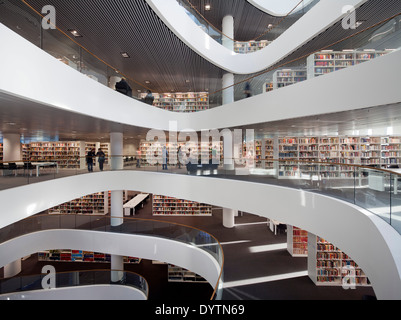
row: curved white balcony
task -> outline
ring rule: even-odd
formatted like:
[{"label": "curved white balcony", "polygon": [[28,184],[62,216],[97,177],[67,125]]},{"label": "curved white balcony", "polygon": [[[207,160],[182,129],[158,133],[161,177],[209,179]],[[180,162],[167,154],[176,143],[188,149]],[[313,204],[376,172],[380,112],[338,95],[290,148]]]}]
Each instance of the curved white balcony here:
[{"label": "curved white balcony", "polygon": [[[0,52],[0,71],[7,76],[0,78],[0,94],[4,100],[27,106],[27,110],[33,110],[32,116],[43,107],[61,111],[58,121],[65,115],[87,116],[108,121],[112,123],[151,129],[170,130],[169,122],[177,122],[178,132],[189,128],[196,131],[228,128],[329,113],[348,111],[397,103],[401,102],[401,92],[398,87],[398,76],[401,72],[401,52],[397,51],[374,60],[320,77],[312,79],[284,88],[209,110],[190,114],[165,111],[126,97],[74,70],[59,61],[2,25],[0,25],[0,34],[3,42],[7,44]],[[375,81],[372,91],[372,74],[377,79],[387,79],[384,81]],[[3,108],[7,106],[5,101]]]},{"label": "curved white balcony", "polygon": [[236,74],[252,74],[263,70],[273,65],[331,26],[345,16],[343,9],[344,6],[353,6],[356,8],[366,2],[366,0],[322,0],[306,14],[295,23],[277,39],[267,47],[259,51],[245,55],[236,54],[218,43],[211,38],[194,23],[179,5],[176,0],[146,0],[149,5],[158,15],[161,19],[175,34],[179,38],[187,45],[205,59],[228,72]]},{"label": "curved white balcony", "polygon": [[[324,195],[302,190],[265,184],[231,179],[212,178],[145,172],[122,171],[87,174],[6,190],[0,193],[0,202],[2,215],[1,226],[7,226],[57,205],[85,195],[108,190],[135,190],[195,201],[252,213],[294,225],[326,239],[352,257],[368,276],[379,299],[401,299],[401,293],[401,235],[387,223],[375,215],[353,204]],[[3,264],[17,258],[8,249],[1,255]],[[93,233],[88,239],[91,245],[96,246]],[[12,198],[20,200],[16,202],[7,201]],[[24,255],[23,248],[20,256]],[[124,253],[119,251],[114,253]]]}]

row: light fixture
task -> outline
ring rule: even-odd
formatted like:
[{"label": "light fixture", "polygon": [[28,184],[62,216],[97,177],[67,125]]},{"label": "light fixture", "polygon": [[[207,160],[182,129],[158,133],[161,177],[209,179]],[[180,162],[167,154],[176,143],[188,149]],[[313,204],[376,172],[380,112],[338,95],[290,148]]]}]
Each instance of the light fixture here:
[{"label": "light fixture", "polygon": [[68,30],[73,36],[77,38],[81,37],[83,36],[79,34],[77,30],[72,29],[68,29]]},{"label": "light fixture", "polygon": [[363,23],[367,21],[365,20],[358,20],[355,25],[356,29],[357,28],[363,24]]},{"label": "light fixture", "polygon": [[122,57],[125,58],[130,58],[130,55],[126,52],[121,52]]},{"label": "light fixture", "polygon": [[210,11],[211,10],[211,6],[212,5],[209,4],[205,5],[205,9],[206,11]]},{"label": "light fixture", "polygon": [[150,84],[150,81],[146,80],[145,82],[146,84]]}]

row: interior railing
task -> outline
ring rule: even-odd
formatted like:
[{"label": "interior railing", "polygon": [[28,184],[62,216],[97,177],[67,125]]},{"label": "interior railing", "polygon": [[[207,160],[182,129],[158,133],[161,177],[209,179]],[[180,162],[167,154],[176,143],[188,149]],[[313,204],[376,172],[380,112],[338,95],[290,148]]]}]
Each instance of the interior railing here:
[{"label": "interior railing", "polygon": [[[149,296],[149,290],[148,281],[140,275],[133,272],[118,270],[91,270],[87,271],[79,271],[58,273],[54,274],[54,285],[56,289],[64,288],[68,288],[84,286],[105,285],[120,285],[134,288],[142,292],[148,300]],[[38,275],[32,275],[17,277],[6,279],[0,279],[0,295],[3,295],[3,298],[7,299],[7,295],[11,294],[45,290],[43,287],[43,282],[47,283],[49,275],[47,274],[40,274]],[[121,280],[117,282],[112,282],[112,272],[118,272],[121,276]]]},{"label": "interior railing", "polygon": [[[373,213],[384,220],[401,234],[401,171],[396,163],[385,168],[381,166],[365,166],[345,163],[323,162],[311,162],[299,160],[251,159],[240,158],[232,161],[233,165],[224,165],[228,160],[216,160],[197,161],[185,155],[178,162],[178,158],[169,160],[165,166],[161,155],[155,158],[152,154],[149,159],[135,155],[133,156],[125,156],[107,157],[103,167],[103,171],[112,171],[111,164],[118,160],[123,163],[123,170],[134,171],[156,172],[170,174],[178,174],[230,179],[284,186],[319,193],[340,199],[356,205]],[[10,163],[2,162],[0,166],[0,190],[7,189],[50,180],[95,172],[101,172],[98,158],[93,160],[93,166],[86,163],[87,157],[64,160],[56,158],[41,162],[22,161]]]},{"label": "interior railing", "polygon": [[[183,7],[187,15],[207,34],[213,39],[220,44],[222,44],[224,38],[233,41],[235,45],[242,45],[259,43],[262,41],[268,41],[267,45],[276,39],[286,30],[313,8],[320,0],[313,0],[311,1],[301,0],[283,17],[272,19],[272,23],[267,25],[265,29],[256,36],[251,39],[245,39],[239,40],[228,36],[220,29],[208,20],[194,5],[190,0],[177,0],[178,4]],[[248,53],[252,50],[246,50],[244,51],[239,51],[236,53]],[[258,49],[263,49],[266,45],[262,44]]]},{"label": "interior railing", "polygon": [[[233,96],[233,101],[238,101],[253,96],[274,90],[319,76],[356,65],[401,48],[400,12],[394,14],[390,13],[380,12],[369,21],[360,22],[355,28],[343,29],[341,20],[317,37],[316,44],[310,42],[305,46],[288,55],[274,65],[256,74],[242,75],[236,75],[232,85],[226,85],[218,89],[204,88],[199,97],[202,107],[207,100],[207,107],[197,108],[192,108],[194,101],[190,98],[177,106],[168,106],[169,102],[159,104],[155,101],[154,106],[178,112],[190,112],[199,111],[220,106],[231,101],[223,101],[223,95]],[[171,93],[171,88],[163,90],[159,88],[155,89],[134,79],[106,61],[99,58],[96,54],[79,44],[79,40],[59,29],[55,30],[43,30],[41,24],[43,17],[41,13],[36,11],[25,1],[14,2],[7,0],[3,3],[0,18],[0,22],[12,30],[62,62],[93,79],[113,89],[115,79],[125,78],[131,87],[134,99],[142,100],[148,89],[159,94]],[[332,51],[340,57],[331,61],[311,60],[313,54],[331,54],[323,51]],[[212,37],[218,39],[222,37],[218,30],[212,29],[208,23],[206,28]],[[350,50],[363,57],[370,54],[373,58],[346,58]],[[272,34],[275,29],[264,31],[265,35]],[[198,16],[196,20],[203,26],[202,18]],[[314,0],[305,7],[310,8],[315,4]],[[320,72],[309,72],[315,68]],[[290,19],[290,14],[283,22]],[[298,9],[294,14],[300,14]],[[387,8],[379,8],[385,11]],[[340,58],[343,53],[344,59]],[[183,2],[188,0],[179,0]]]},{"label": "interior railing", "polygon": [[[144,235],[172,240],[180,242],[194,246],[210,254],[217,262],[220,267],[220,272],[211,300],[216,299],[221,299],[223,278],[224,260],[224,253],[221,245],[217,239],[212,235],[202,230],[176,223],[154,220],[150,220],[125,217],[121,218],[100,215],[58,214],[41,214],[26,219],[4,228],[0,230],[0,243],[28,234],[40,231],[49,230],[70,229],[127,234]],[[110,225],[112,220],[117,220],[122,223],[117,226]],[[148,288],[146,284],[146,293],[148,294]]]}]

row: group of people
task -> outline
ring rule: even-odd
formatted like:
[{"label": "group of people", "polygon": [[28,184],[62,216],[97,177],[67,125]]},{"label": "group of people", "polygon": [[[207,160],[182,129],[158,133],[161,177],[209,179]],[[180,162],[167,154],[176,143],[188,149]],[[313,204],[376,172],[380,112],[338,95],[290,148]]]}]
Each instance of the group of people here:
[{"label": "group of people", "polygon": [[103,171],[104,169],[104,163],[106,159],[106,155],[105,154],[100,147],[98,151],[96,154],[96,150],[93,147],[88,153],[86,157],[86,162],[88,167],[88,171],[91,172],[93,172],[94,163],[96,158],[98,158],[99,167],[100,171]]},{"label": "group of people", "polygon": [[[121,93],[130,97],[132,97],[132,89],[128,83],[125,78],[122,78],[115,86],[116,91]],[[154,99],[155,99],[151,91],[149,90],[147,90],[147,95],[142,99],[140,100],[143,102],[150,105],[153,105]]]}]

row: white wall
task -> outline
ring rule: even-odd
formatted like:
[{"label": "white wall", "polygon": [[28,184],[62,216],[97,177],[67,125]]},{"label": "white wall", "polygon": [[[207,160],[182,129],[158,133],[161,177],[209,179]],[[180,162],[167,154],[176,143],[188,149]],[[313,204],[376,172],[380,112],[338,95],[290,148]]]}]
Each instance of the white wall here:
[{"label": "white wall", "polygon": [[[52,57],[0,24],[0,37],[6,45],[0,51],[0,69],[8,77],[0,77],[0,93],[22,97],[28,100],[32,100],[44,105],[113,122],[146,128],[169,130],[169,121],[177,121],[178,131],[190,128],[197,131],[204,129],[221,129],[307,116],[373,107],[401,102],[401,92],[398,84],[401,71],[401,52],[396,52],[369,62],[284,88],[203,112],[186,114],[166,111],[136,101],[114,91],[81,74]],[[375,81],[374,91],[372,87],[372,77],[386,81]],[[49,82],[48,79],[58,79]]]},{"label": "white wall", "polygon": [[[85,195],[108,190],[134,190],[185,199],[251,213],[280,221],[301,228],[326,239],[344,251],[356,261],[370,278],[378,299],[401,299],[401,236],[388,224],[374,215],[360,208],[339,200],[325,196],[300,190],[235,180],[144,172],[122,171],[87,174],[8,190],[0,192],[0,227],[5,226],[59,204]],[[6,259],[13,262],[17,257],[10,256]],[[21,256],[31,253],[22,251]],[[18,198],[18,202],[8,201]]]},{"label": "white wall", "polygon": [[368,0],[322,0],[313,8],[287,30],[277,39],[267,47],[257,52],[246,54],[236,54],[218,43],[211,38],[200,28],[190,18],[176,0],[146,0],[149,5],[158,15],[161,19],[175,34],[179,38],[192,49],[207,60],[226,71],[235,74],[252,74],[266,69],[274,64],[331,26],[345,16],[341,9],[346,5],[358,7]]},{"label": "white wall", "polygon": [[113,255],[137,257],[143,259],[161,261],[182,267],[196,273],[206,279],[215,288],[220,274],[220,267],[215,259],[207,252],[192,245],[177,241],[149,236],[112,233],[77,230],[51,230],[33,233],[9,241],[0,245],[0,266],[3,266],[24,256],[46,250],[61,249],[84,250],[82,251],[100,252]]},{"label": "white wall", "polygon": [[48,290],[29,291],[9,294],[5,295],[0,295],[0,300],[9,300],[14,301],[18,300],[27,301],[33,300],[37,301],[40,300],[53,301],[51,300],[61,301],[65,300],[72,301],[82,300],[87,301],[112,300],[119,301],[129,300],[142,301],[147,300],[146,296],[139,290],[131,287],[118,285],[97,285],[95,286],[83,286],[67,288],[59,288]]}]

